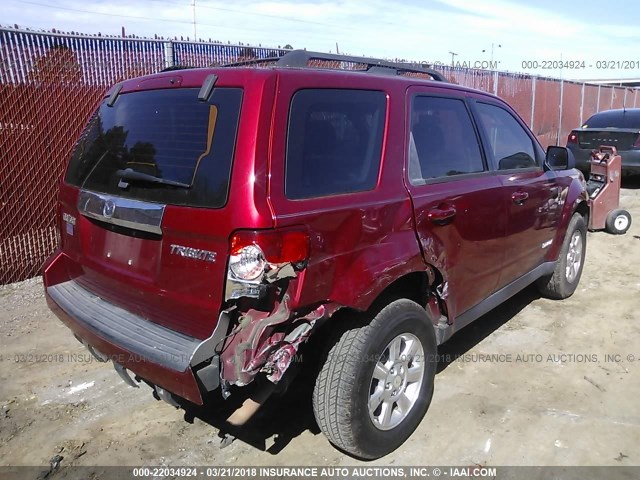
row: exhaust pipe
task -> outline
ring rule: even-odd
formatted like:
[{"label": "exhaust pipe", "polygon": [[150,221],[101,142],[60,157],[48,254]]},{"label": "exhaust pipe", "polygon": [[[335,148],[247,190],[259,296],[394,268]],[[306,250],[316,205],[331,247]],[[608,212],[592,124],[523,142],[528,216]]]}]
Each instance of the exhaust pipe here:
[{"label": "exhaust pipe", "polygon": [[229,416],[226,421],[232,425],[238,427],[243,425],[253,417],[253,416],[267,400],[276,389],[276,385],[268,381],[267,384],[258,389],[257,391],[244,401],[242,405]]}]

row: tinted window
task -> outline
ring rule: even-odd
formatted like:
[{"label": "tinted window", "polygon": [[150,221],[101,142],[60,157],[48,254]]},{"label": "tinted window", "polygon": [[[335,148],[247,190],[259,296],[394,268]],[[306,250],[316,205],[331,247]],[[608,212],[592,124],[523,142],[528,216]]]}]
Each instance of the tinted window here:
[{"label": "tinted window", "polygon": [[[222,207],[226,202],[242,94],[241,89],[216,88],[209,103],[197,100],[198,89],[178,89],[145,91],[121,94],[111,108],[104,102],[90,120],[75,148],[66,176],[66,181],[81,188],[135,199],[180,205]],[[143,181],[130,181],[127,187],[119,186],[121,174],[126,168],[162,179],[186,184],[188,188],[184,188]]]},{"label": "tinted window", "polygon": [[376,185],[380,163],[386,103],[386,95],[382,92],[354,90],[309,89],[298,91],[294,96],[291,103],[287,142],[285,194],[289,199],[299,199],[370,190]]},{"label": "tinted window", "polygon": [[498,170],[504,170],[520,168],[528,168],[537,166],[533,142],[525,130],[515,118],[507,111],[502,108],[493,105],[482,103],[477,103],[480,119],[488,136],[490,147]]},{"label": "tinted window", "polygon": [[464,102],[458,99],[418,96],[413,100],[409,158],[409,177],[412,184],[421,183],[423,180],[484,171],[484,166],[481,151],[471,119]]},{"label": "tinted window", "polygon": [[582,128],[607,128],[611,127],[640,129],[640,109],[630,109],[628,110],[617,110],[601,112],[594,115],[587,120]]}]

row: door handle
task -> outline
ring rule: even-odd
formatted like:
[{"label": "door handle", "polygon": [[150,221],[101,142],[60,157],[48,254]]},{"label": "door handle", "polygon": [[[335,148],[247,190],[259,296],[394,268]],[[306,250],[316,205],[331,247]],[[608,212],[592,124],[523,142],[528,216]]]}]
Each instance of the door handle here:
[{"label": "door handle", "polygon": [[454,218],[457,212],[455,208],[452,205],[451,207],[439,208],[435,208],[429,211],[427,216],[429,220],[433,223],[437,225],[445,225],[451,222]]},{"label": "door handle", "polygon": [[517,205],[521,205],[529,198],[529,194],[527,192],[519,191],[518,191],[513,193],[511,197],[513,202]]}]

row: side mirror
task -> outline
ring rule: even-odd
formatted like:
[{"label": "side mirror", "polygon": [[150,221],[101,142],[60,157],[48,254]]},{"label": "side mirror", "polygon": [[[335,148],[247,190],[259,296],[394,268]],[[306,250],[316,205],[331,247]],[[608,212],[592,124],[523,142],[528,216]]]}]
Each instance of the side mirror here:
[{"label": "side mirror", "polygon": [[548,168],[555,171],[571,169],[575,167],[575,158],[570,150],[564,147],[554,146],[549,146],[547,149],[545,161]]}]

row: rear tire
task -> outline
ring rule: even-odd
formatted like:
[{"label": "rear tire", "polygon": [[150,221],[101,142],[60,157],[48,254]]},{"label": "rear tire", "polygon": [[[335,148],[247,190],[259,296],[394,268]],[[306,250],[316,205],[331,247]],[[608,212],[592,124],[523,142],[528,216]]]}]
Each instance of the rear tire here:
[{"label": "rear tire", "polygon": [[568,227],[567,231],[554,271],[551,275],[540,278],[537,282],[538,289],[542,296],[552,299],[564,299],[569,297],[574,293],[578,286],[584,265],[586,253],[586,238],[587,230],[584,217],[578,213],[574,213]]},{"label": "rear tire", "polygon": [[411,300],[399,299],[387,305],[376,315],[368,325],[347,330],[331,348],[320,370],[313,393],[313,407],[316,420],[322,431],[335,446],[359,458],[372,459],[386,455],[400,446],[412,433],[420,422],[427,410],[432,398],[437,360],[437,348],[434,327],[424,308]]},{"label": "rear tire", "polygon": [[627,232],[631,225],[631,216],[629,212],[625,210],[621,209],[617,209],[610,212],[607,217],[605,227],[608,233],[619,235],[623,234]]}]

